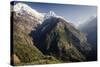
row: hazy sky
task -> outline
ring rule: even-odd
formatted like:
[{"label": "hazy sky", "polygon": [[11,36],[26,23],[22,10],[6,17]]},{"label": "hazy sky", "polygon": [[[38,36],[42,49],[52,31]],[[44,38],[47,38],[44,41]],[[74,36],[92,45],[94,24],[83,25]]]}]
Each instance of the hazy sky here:
[{"label": "hazy sky", "polygon": [[29,2],[23,2],[25,3],[34,9],[35,9],[39,12],[46,13],[52,10],[53,11],[58,15],[62,16],[68,21],[75,24],[77,26],[81,23],[85,22],[87,20],[92,16],[97,16],[97,7],[95,6],[90,6],[84,5],[86,6],[81,5],[77,5],[65,4],[67,5],[63,4],[56,4],[42,3],[35,3],[31,2],[33,3]]}]

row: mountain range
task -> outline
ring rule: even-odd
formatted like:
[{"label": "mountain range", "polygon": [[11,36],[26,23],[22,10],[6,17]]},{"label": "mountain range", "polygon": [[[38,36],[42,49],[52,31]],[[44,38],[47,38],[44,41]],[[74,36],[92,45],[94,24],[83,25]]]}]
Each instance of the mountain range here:
[{"label": "mountain range", "polygon": [[72,62],[89,61],[88,57],[89,58],[94,58],[90,56],[92,50],[91,45],[92,44],[88,43],[87,38],[85,34],[81,32],[77,29],[71,24],[67,22],[67,20],[62,17],[55,14],[55,12],[51,11],[47,13],[44,14],[39,12],[34,9],[33,9],[27,5],[23,3],[18,3],[14,5],[11,5],[11,21],[13,25],[12,24],[13,32],[13,44],[11,55],[11,64],[14,65],[20,65],[37,64],[50,64],[59,63]]},{"label": "mountain range", "polygon": [[91,16],[93,17],[91,17],[84,23],[80,25],[79,26],[79,30],[84,33],[86,34],[87,40],[91,45],[93,49],[92,53],[93,52],[92,54],[93,58],[89,60],[96,60],[97,58],[97,17]]}]

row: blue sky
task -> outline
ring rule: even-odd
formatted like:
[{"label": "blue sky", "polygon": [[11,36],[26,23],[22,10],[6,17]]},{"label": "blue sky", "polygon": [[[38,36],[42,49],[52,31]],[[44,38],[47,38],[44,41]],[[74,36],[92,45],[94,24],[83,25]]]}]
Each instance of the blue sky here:
[{"label": "blue sky", "polygon": [[72,23],[77,26],[82,23],[86,21],[92,16],[97,16],[97,7],[95,6],[82,5],[78,5],[64,4],[54,4],[44,3],[40,3],[26,2],[22,2],[28,5],[34,9],[35,9],[39,12],[44,13],[46,13],[52,10],[53,11],[58,15],[62,16],[68,21]]}]

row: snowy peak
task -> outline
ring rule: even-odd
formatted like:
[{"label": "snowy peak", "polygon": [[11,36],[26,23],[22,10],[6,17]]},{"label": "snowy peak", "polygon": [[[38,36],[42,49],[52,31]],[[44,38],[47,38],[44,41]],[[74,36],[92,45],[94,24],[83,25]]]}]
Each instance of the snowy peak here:
[{"label": "snowy peak", "polygon": [[38,18],[43,17],[43,15],[34,9],[33,9],[29,6],[27,4],[21,3],[16,3],[18,4],[14,5],[14,10],[16,13],[25,14],[26,13],[30,15],[34,16]]},{"label": "snowy peak", "polygon": [[53,17],[59,18],[63,18],[63,17],[56,15],[57,14],[53,11],[49,11],[48,13],[44,13],[44,14],[37,11],[26,4],[22,3],[16,3],[14,6],[14,7],[13,11],[16,12],[17,17],[18,16],[22,15],[20,16],[26,16],[37,19],[40,24],[45,20],[50,18]]},{"label": "snowy peak", "polygon": [[49,11],[49,12],[44,14],[44,20],[54,17],[57,18],[61,18],[65,20],[65,18],[56,14],[54,11]]},{"label": "snowy peak", "polygon": [[49,11],[49,12],[45,14],[44,18],[45,19],[43,20],[48,19],[52,17],[56,17],[56,16],[55,12],[51,11]]},{"label": "snowy peak", "polygon": [[50,11],[46,14],[49,16],[56,16],[55,12],[54,11]]}]

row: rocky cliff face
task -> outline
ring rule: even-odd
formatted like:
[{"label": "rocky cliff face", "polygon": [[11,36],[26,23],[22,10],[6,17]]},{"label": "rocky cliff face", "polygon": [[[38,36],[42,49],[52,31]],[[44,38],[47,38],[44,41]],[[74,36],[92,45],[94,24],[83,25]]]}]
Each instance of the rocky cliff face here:
[{"label": "rocky cliff face", "polygon": [[[62,17],[58,16],[52,11],[44,15],[40,13],[35,10],[32,9],[24,4],[19,4],[19,3],[15,5],[14,8],[11,13],[11,21],[13,24],[13,50],[12,54],[15,54],[19,60],[21,62],[19,63],[20,65],[25,64],[42,64],[51,63],[68,62],[86,61],[88,61],[89,56],[88,55],[91,51],[92,50],[91,47],[87,41],[87,39],[85,35],[74,27],[74,26],[69,23]],[[16,62],[15,60],[14,62]],[[20,8],[17,8],[18,7]],[[16,63],[15,64],[16,66]]]}]

